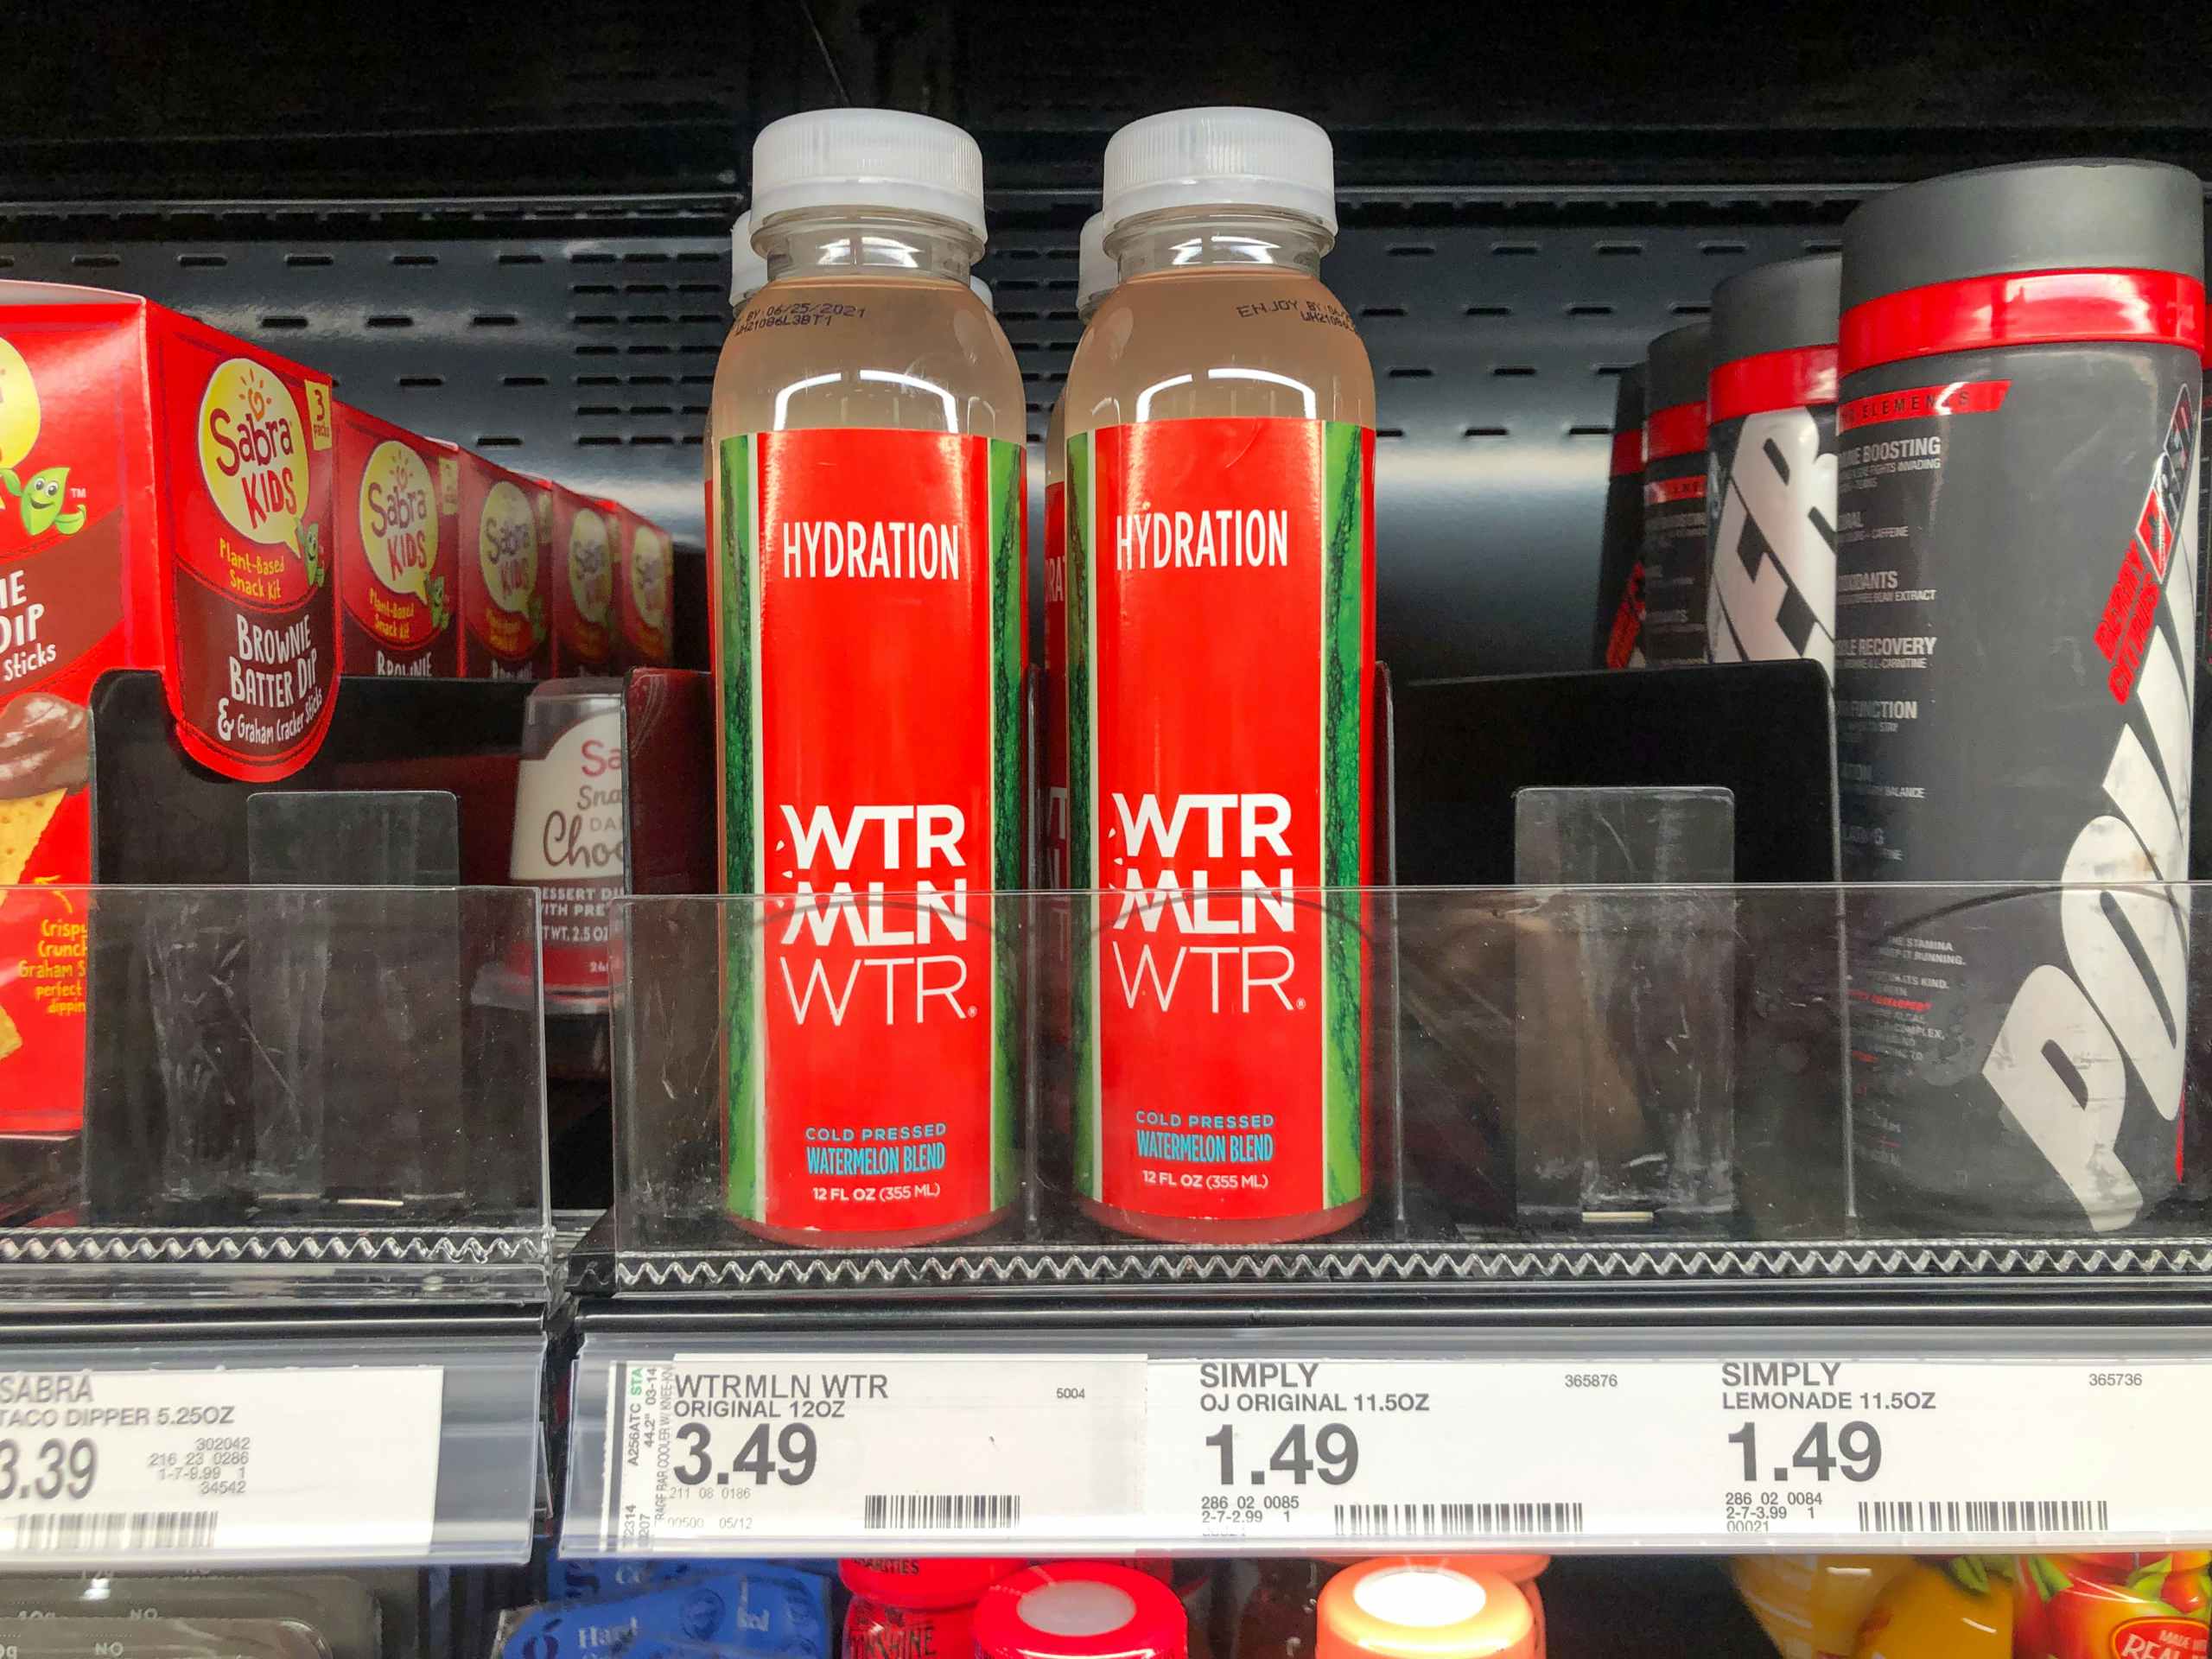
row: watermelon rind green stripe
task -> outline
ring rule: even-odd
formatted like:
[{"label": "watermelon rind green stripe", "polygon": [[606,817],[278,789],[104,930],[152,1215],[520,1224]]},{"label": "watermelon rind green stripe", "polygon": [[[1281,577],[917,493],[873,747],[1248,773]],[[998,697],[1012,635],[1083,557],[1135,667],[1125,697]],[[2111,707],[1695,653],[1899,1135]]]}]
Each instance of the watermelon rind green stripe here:
[{"label": "watermelon rind green stripe", "polygon": [[1358,909],[1366,766],[1362,717],[1367,668],[1363,620],[1366,565],[1363,490],[1365,430],[1356,424],[1325,423],[1323,465],[1322,713],[1322,882],[1330,893],[1323,910],[1323,1185],[1326,1208],[1350,1203],[1363,1196],[1364,933]]},{"label": "watermelon rind green stripe", "polygon": [[[1093,438],[1086,433],[1067,439],[1064,523],[1066,547],[1065,574],[1068,739],[1069,884],[1078,890],[1095,888],[1098,880],[1093,827],[1096,727],[1092,568],[1088,548],[1092,527]],[[1070,899],[1081,906],[1070,931],[1070,1049],[1072,1068],[1073,1179],[1076,1192],[1097,1201],[1103,1198],[1098,1143],[1096,935],[1099,919],[1096,899]]]},{"label": "watermelon rind green stripe", "polygon": [[[1011,894],[1022,886],[1023,658],[1022,531],[1027,480],[1025,448],[1010,442],[994,440],[989,444],[992,829],[990,886],[1000,894]],[[1015,1128],[1022,1079],[1021,962],[1023,930],[1014,924],[1018,912],[1001,907],[993,931],[991,1202],[994,1209],[1013,1201],[1016,1177]]]},{"label": "watermelon rind green stripe", "polygon": [[[755,730],[754,553],[752,543],[753,440],[746,435],[722,439],[718,453],[721,521],[718,528],[721,725],[721,812],[723,849],[722,888],[728,894],[753,894],[760,889],[754,797],[757,785],[758,734]],[[725,1048],[726,1205],[733,1214],[760,1219],[760,1155],[756,1106],[760,1082],[756,997],[760,923],[750,905],[731,904],[724,907],[723,1037]]]}]

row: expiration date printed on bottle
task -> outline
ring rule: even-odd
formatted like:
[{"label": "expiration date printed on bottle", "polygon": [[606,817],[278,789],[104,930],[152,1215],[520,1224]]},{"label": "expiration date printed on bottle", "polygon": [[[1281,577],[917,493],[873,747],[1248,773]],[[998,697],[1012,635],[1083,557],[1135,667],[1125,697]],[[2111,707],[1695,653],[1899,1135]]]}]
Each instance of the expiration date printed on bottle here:
[{"label": "expiration date printed on bottle", "polygon": [[442,1414],[443,1370],[434,1366],[164,1371],[19,1369],[0,1371],[0,1554],[56,1566],[110,1567],[133,1558],[178,1564],[192,1557],[289,1560],[321,1554],[361,1559],[417,1556],[432,1541]]},{"label": "expiration date printed on bottle", "polygon": [[608,1548],[749,1547],[750,1540],[834,1541],[902,1533],[988,1540],[1082,1539],[1132,1525],[1141,1497],[1142,1362],[1141,1356],[805,1354],[709,1357],[613,1366],[601,1540]]}]

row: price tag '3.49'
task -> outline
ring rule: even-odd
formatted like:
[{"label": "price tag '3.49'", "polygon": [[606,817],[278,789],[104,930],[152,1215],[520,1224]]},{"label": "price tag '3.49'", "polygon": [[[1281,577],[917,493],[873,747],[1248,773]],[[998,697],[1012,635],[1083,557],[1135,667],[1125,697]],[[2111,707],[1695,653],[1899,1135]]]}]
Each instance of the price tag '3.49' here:
[{"label": "price tag '3.49'", "polygon": [[1144,1361],[1139,1357],[827,1355],[754,1360],[709,1357],[615,1365],[601,1539],[615,1551],[753,1549],[760,1541],[834,1547],[875,1534],[1008,1546],[1030,1541],[1075,1541],[1129,1529],[1141,1499],[1141,1468],[1131,1452],[1144,1428]]}]

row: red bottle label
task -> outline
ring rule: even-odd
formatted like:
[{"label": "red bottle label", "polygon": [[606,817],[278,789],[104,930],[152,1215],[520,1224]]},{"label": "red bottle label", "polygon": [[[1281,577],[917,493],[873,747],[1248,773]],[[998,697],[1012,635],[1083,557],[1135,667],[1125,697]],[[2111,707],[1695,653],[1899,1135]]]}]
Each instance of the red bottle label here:
[{"label": "red bottle label", "polygon": [[1065,494],[1064,483],[1047,484],[1045,500],[1044,600],[1044,649],[1048,701],[1043,744],[1046,796],[1042,839],[1045,864],[1040,886],[1056,890],[1069,886],[1067,796],[1068,784]]},{"label": "red bottle label", "polygon": [[1337,423],[1230,417],[1107,429],[1070,441],[1068,522],[1071,850],[1075,884],[1105,890],[1073,944],[1077,1187],[1096,1204],[1185,1225],[1282,1223],[1282,1235],[1368,1192],[1366,942],[1358,897],[1318,899],[1313,888],[1363,888],[1371,878],[1372,430]]},{"label": "red bottle label", "polygon": [[755,917],[733,912],[727,980],[728,1203],[733,1213],[773,1230],[942,1237],[971,1227],[1011,1200],[1020,1049],[1016,937],[994,938],[988,893],[1020,885],[1022,842],[1020,689],[1025,659],[1021,447],[978,437],[849,429],[732,436],[721,448],[714,624],[720,701],[721,856],[726,892],[770,895]]},{"label": "red bottle label", "polygon": [[228,338],[169,326],[151,331],[159,405],[156,442],[166,450],[170,555],[161,573],[173,643],[166,678],[182,746],[198,760],[237,779],[269,780],[289,775],[314,753],[331,718],[338,671],[332,512],[334,423],[329,385],[246,354]]}]

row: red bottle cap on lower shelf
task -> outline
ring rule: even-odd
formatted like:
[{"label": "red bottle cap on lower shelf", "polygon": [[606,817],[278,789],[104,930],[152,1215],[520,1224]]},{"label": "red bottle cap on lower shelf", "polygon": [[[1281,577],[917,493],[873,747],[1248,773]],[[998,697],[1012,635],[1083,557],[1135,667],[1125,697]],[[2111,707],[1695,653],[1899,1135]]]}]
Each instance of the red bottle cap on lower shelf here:
[{"label": "red bottle cap on lower shelf", "polygon": [[976,1609],[972,1630],[980,1659],[1183,1659],[1188,1649],[1187,1620],[1182,1605],[1171,1590],[1147,1573],[1109,1563],[1065,1562],[1030,1567],[988,1590]]},{"label": "red bottle cap on lower shelf", "polygon": [[838,1567],[842,1583],[852,1593],[899,1608],[927,1610],[967,1606],[975,1604],[990,1586],[1023,1567],[1020,1558],[911,1559],[907,1558],[861,1558],[841,1560]]}]

